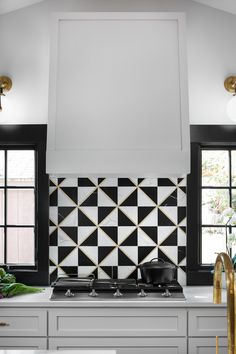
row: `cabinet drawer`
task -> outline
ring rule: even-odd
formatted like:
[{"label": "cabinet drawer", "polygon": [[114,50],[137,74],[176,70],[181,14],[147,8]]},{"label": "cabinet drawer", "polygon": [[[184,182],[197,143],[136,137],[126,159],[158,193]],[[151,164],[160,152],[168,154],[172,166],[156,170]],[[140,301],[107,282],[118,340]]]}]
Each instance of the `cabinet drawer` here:
[{"label": "cabinet drawer", "polygon": [[118,338],[114,337],[104,338],[93,338],[49,338],[49,349],[54,350],[74,350],[85,349],[112,350],[116,350],[116,354],[187,354],[187,346],[185,338],[138,338]]},{"label": "cabinet drawer", "polygon": [[[215,338],[190,338],[189,341],[189,346],[188,353],[191,354],[212,354],[216,352],[216,342]],[[222,354],[227,354],[227,338],[219,338],[219,353]]]},{"label": "cabinet drawer", "polygon": [[0,337],[13,336],[32,336],[36,337],[41,336],[47,336],[47,314],[46,310],[39,310],[27,308],[16,309],[10,308],[12,309],[1,309],[0,314]]},{"label": "cabinet drawer", "polygon": [[49,336],[80,336],[97,337],[101,336],[108,337],[138,337],[175,336],[186,336],[187,330],[186,326],[187,320],[186,310],[180,309],[164,309],[142,308],[132,308],[128,309],[116,308],[98,308],[94,309],[88,308],[83,308],[79,309],[49,309]]},{"label": "cabinet drawer", "polygon": [[202,337],[206,336],[211,336],[213,337],[218,336],[227,337],[227,318],[226,309],[222,308],[218,309],[210,308],[212,309],[193,309],[189,311],[189,336],[197,336]]},{"label": "cabinet drawer", "polygon": [[26,338],[14,338],[10,337],[12,338],[0,338],[0,349],[4,349],[8,350],[19,349],[30,349],[34,350],[41,349],[47,349],[47,338],[32,338],[34,337]]}]

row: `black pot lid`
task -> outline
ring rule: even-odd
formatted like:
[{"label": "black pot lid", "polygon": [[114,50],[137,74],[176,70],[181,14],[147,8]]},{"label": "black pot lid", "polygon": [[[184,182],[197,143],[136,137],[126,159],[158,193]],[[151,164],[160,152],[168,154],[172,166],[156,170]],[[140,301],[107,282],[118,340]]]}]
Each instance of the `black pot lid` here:
[{"label": "black pot lid", "polygon": [[172,264],[168,262],[166,262],[162,259],[160,258],[153,258],[151,261],[147,262],[144,263],[139,266],[145,268],[160,269],[164,269],[162,268],[169,269],[174,269],[176,268],[175,265]]}]

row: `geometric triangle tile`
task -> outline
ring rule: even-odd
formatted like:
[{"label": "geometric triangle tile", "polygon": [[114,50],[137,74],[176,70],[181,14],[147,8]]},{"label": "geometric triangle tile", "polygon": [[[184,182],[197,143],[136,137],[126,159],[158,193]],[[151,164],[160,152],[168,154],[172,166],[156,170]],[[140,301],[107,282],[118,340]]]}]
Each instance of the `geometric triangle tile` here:
[{"label": "geometric triangle tile", "polygon": [[129,279],[140,279],[140,277],[138,277],[138,268],[134,268],[132,272],[131,270],[131,272],[128,276]]},{"label": "geometric triangle tile", "polygon": [[86,251],[88,250],[86,249],[90,247],[83,248],[83,250],[82,251],[81,246],[78,250],[78,265],[81,266],[96,266],[97,263],[92,260],[89,256]]},{"label": "geometric triangle tile", "polygon": [[186,185],[187,179],[185,178],[178,178],[178,186],[181,186],[186,187]]},{"label": "geometric triangle tile", "polygon": [[117,266],[102,266],[98,268],[98,278],[102,278],[102,277],[101,275],[100,277],[99,270],[101,270],[106,274],[106,278],[118,279],[117,278]]},{"label": "geometric triangle tile", "polygon": [[81,246],[98,246],[98,232],[96,228],[81,244]]},{"label": "geometric triangle tile", "polygon": [[98,186],[108,186],[117,187],[118,185],[118,179],[116,178],[104,178],[102,182],[98,184],[100,185]]},{"label": "geometric triangle tile", "polygon": [[[74,207],[70,207],[66,206],[68,207],[58,207],[58,222],[59,224],[63,222],[72,212],[73,211],[78,210]],[[67,223],[67,226],[77,226],[75,225],[68,225]]]},{"label": "geometric triangle tile", "polygon": [[117,266],[118,264],[118,251],[117,247],[113,248],[114,247],[98,247],[99,266]]},{"label": "geometric triangle tile", "polygon": [[177,271],[177,279],[180,284],[180,285],[185,286],[186,284],[186,273],[180,268],[178,268]]},{"label": "geometric triangle tile", "polygon": [[110,276],[104,271],[102,267],[98,267],[98,279],[110,279]]},{"label": "geometric triangle tile", "polygon": [[154,243],[157,244],[158,240],[157,231],[158,230],[157,227],[149,226],[141,226],[142,231],[146,233],[149,237],[150,238],[151,238]]},{"label": "geometric triangle tile", "polygon": [[118,204],[121,205],[122,205],[123,202],[131,195],[132,195],[133,192],[136,191],[137,188],[134,186],[131,186],[127,187],[118,187]]},{"label": "geometric triangle tile", "polygon": [[129,236],[130,235],[136,230],[136,226],[120,226],[122,227],[118,227],[118,243],[119,245],[123,243]]},{"label": "geometric triangle tile", "polygon": [[[69,227],[77,227],[78,225],[78,215],[77,208],[61,207],[62,208],[58,208],[59,218],[59,222],[60,226]],[[68,212],[68,214],[66,216],[65,214],[60,217],[60,209],[71,209],[71,211],[67,210]]]},{"label": "geometric triangle tile", "polygon": [[144,187],[142,186],[147,187],[157,187],[158,183],[158,179],[156,178],[146,178],[142,180],[139,184],[140,188],[141,186]]},{"label": "geometric triangle tile", "polygon": [[[125,265],[125,264],[122,257],[125,255],[124,259],[131,264],[126,264],[129,265],[133,265],[130,263],[130,259],[132,263],[136,265],[138,264],[138,248],[135,246],[120,246],[118,252],[118,264],[121,265]],[[129,261],[127,259],[128,257]],[[119,258],[120,257],[122,258]]]},{"label": "geometric triangle tile", "polygon": [[[50,197],[49,204],[51,206],[57,206],[58,204],[58,191],[59,190],[55,189],[50,193],[50,195],[49,199]],[[52,188],[51,186],[50,188]]]},{"label": "geometric triangle tile", "polygon": [[[152,207],[138,207],[138,224],[140,224],[154,209],[155,211],[155,206],[150,206]],[[155,222],[154,219],[153,221]]]},{"label": "geometric triangle tile", "polygon": [[132,266],[137,264],[137,260],[136,262],[132,262],[134,261],[130,259],[136,257],[134,256],[136,255],[131,256],[131,258],[125,253],[125,251],[127,247],[125,248],[121,248],[123,249],[119,248],[118,251],[118,266]]},{"label": "geometric triangle tile", "polygon": [[59,247],[58,248],[58,264],[59,264],[76,248],[72,246],[61,246]]},{"label": "geometric triangle tile", "polygon": [[[100,264],[114,249],[115,247],[116,249],[115,245],[113,246],[99,246],[98,249],[98,264]],[[105,264],[103,263],[102,263],[103,265]]]},{"label": "geometric triangle tile", "polygon": [[62,228],[61,230],[60,226],[58,229],[58,246],[61,246],[76,247],[77,243],[72,240],[69,236],[69,235],[64,232]]},{"label": "geometric triangle tile", "polygon": [[[144,206],[155,206],[155,202],[140,188],[138,188],[138,204],[137,204],[139,207]],[[157,195],[157,192],[156,193]]]},{"label": "geometric triangle tile", "polygon": [[108,246],[115,247],[116,245],[116,244],[100,227],[98,230],[98,246],[104,246],[102,247]]},{"label": "geometric triangle tile", "polygon": [[78,183],[77,178],[66,178],[60,183],[60,187],[78,187]]},{"label": "geometric triangle tile", "polygon": [[80,206],[79,210],[89,218],[92,222],[92,223],[96,225],[98,221],[98,208],[96,207],[87,206],[89,207],[82,207]]},{"label": "geometric triangle tile", "polygon": [[94,273],[96,269],[96,266],[84,266],[80,265],[78,268],[78,276],[83,277],[87,277]]},{"label": "geometric triangle tile", "polygon": [[177,229],[175,228],[173,232],[166,238],[165,239],[162,243],[159,243],[159,246],[177,246]]},{"label": "geometric triangle tile", "polygon": [[61,266],[60,264],[60,269],[61,269],[65,272],[67,276],[71,276],[76,277],[78,276],[77,269],[78,269],[77,266],[65,266],[67,265],[63,266],[65,265]]},{"label": "geometric triangle tile", "polygon": [[176,228],[176,226],[158,226],[158,243],[159,245],[163,243],[166,238],[168,238],[168,236],[172,234]]},{"label": "geometric triangle tile", "polygon": [[117,204],[117,187],[100,187],[101,190],[110,198],[113,203]]},{"label": "geometric triangle tile", "polygon": [[176,208],[177,204],[177,189],[175,189],[161,204],[161,206],[175,206]]},{"label": "geometric triangle tile", "polygon": [[141,228],[138,228],[138,244],[139,248],[141,246],[154,246],[155,248],[156,244]]},{"label": "geometric triangle tile", "polygon": [[166,187],[158,187],[158,205],[163,205],[165,201],[165,199],[166,201],[171,194],[172,196],[172,193],[176,190],[176,186],[170,186]]},{"label": "geometric triangle tile", "polygon": [[179,208],[181,206],[186,207],[186,193],[181,190],[183,189],[179,188],[178,187],[177,194],[177,199]]},{"label": "geometric triangle tile", "polygon": [[93,191],[80,205],[81,206],[97,206],[98,204],[98,199],[97,190]]},{"label": "geometric triangle tile", "polygon": [[78,228],[76,227],[60,227],[61,230],[68,235],[75,244],[78,244],[78,237],[77,232],[78,234]]},{"label": "geometric triangle tile", "polygon": [[138,210],[137,206],[133,207],[134,206],[128,206],[124,207],[119,207],[120,210],[135,224],[137,223],[137,214]]},{"label": "geometric triangle tile", "polygon": [[58,223],[58,207],[54,206],[53,206],[49,208],[49,218],[52,223],[56,226]]},{"label": "geometric triangle tile", "polygon": [[136,267],[134,266],[118,266],[118,278],[121,279],[127,279],[130,275],[131,274],[136,270]]},{"label": "geometric triangle tile", "polygon": [[182,224],[181,225],[183,224],[181,223],[186,217],[186,207],[179,207],[177,208],[178,210],[178,224]]},{"label": "geometric triangle tile", "polygon": [[57,178],[50,176],[49,183],[49,185],[53,187],[54,185],[54,187],[57,186],[58,182]]},{"label": "geometric triangle tile", "polygon": [[135,184],[135,180],[133,183],[132,179],[128,178],[118,178],[118,186],[134,186]]},{"label": "geometric triangle tile", "polygon": [[161,226],[172,226],[177,225],[177,212],[176,207],[159,207],[158,212],[158,225]]},{"label": "geometric triangle tile", "polygon": [[138,247],[138,264],[148,261],[149,261],[153,258],[157,257],[157,248],[153,246],[152,247],[148,246],[141,246],[143,247]]},{"label": "geometric triangle tile", "polygon": [[61,188],[58,188],[58,206],[61,207],[75,207],[76,203],[65,193],[64,192]]},{"label": "geometric triangle tile", "polygon": [[[170,262],[175,264],[176,266],[178,263],[178,247],[174,246],[159,246],[158,253],[160,258],[163,258],[163,255],[167,256],[164,258],[168,258]],[[159,254],[161,253],[162,255]]]},{"label": "geometric triangle tile", "polygon": [[98,207],[98,222],[99,224],[116,208],[112,206],[109,207]]},{"label": "geometric triangle tile", "polygon": [[177,231],[178,233],[178,246],[186,246],[186,234],[179,226]]},{"label": "geometric triangle tile", "polygon": [[[78,188],[76,187],[63,187],[59,186],[61,187],[57,190],[64,193],[61,194],[65,194],[67,197],[68,198],[73,201],[73,203],[77,205],[78,199]],[[60,203],[60,199],[58,194],[58,198],[59,206],[64,206],[64,204],[61,204]],[[63,200],[65,199],[64,196],[62,196]],[[69,205],[67,204],[65,204],[65,205]]]},{"label": "geometric triangle tile", "polygon": [[98,188],[93,187],[89,187],[83,188],[85,187],[79,187],[78,190],[78,205],[80,205],[84,202],[92,195],[94,194],[92,193],[96,193],[97,189]]},{"label": "geometric triangle tile", "polygon": [[50,246],[49,249],[49,259],[54,263],[52,264],[58,265],[58,247],[56,246]]},{"label": "geometric triangle tile", "polygon": [[123,241],[120,245],[121,246],[136,246],[137,249],[138,241],[137,242],[138,238],[137,228],[135,228],[134,231],[129,234]]},{"label": "geometric triangle tile", "polygon": [[74,248],[60,263],[60,267],[65,266],[73,266],[77,265],[78,259],[78,248]]},{"label": "geometric triangle tile", "polygon": [[[157,220],[158,222],[157,215],[157,208],[155,207],[141,207],[138,208],[139,222],[139,226],[145,227],[152,226],[157,226]],[[146,217],[145,214],[145,213],[147,213]],[[149,213],[148,211],[147,209],[149,209]]]},{"label": "geometric triangle tile", "polygon": [[173,179],[163,178],[158,178],[158,186],[171,186],[176,185],[176,183],[177,181]]},{"label": "geometric triangle tile", "polygon": [[64,182],[65,178],[58,178],[58,186],[59,186]]},{"label": "geometric triangle tile", "polygon": [[185,265],[187,264],[182,264],[180,263],[184,260],[182,259],[186,259],[186,247],[182,246],[179,246],[178,249],[178,264]]},{"label": "geometric triangle tile", "polygon": [[98,247],[96,246],[80,246],[79,250],[83,252],[93,263],[93,264],[97,265],[98,263]]},{"label": "geometric triangle tile", "polygon": [[59,266],[57,270],[58,274],[58,277],[63,277],[67,276],[66,272],[61,268]]},{"label": "geometric triangle tile", "polygon": [[57,246],[58,244],[58,232],[56,227],[50,227],[49,240],[49,245],[52,246]]},{"label": "geometric triangle tile", "polygon": [[[131,220],[126,213],[126,210],[124,213],[119,207],[118,212],[118,226],[136,226],[136,223]],[[126,209],[129,207],[125,207]]]},{"label": "geometric triangle tile", "polygon": [[137,189],[136,189],[119,205],[124,206],[137,206],[138,202],[137,197]]},{"label": "geometric triangle tile", "polygon": [[[117,208],[113,208],[113,210],[109,213],[108,214],[99,224],[100,227],[104,226],[105,228],[106,226],[113,227],[117,227],[118,223],[118,210]],[[100,208],[99,206],[98,211]]]},{"label": "geometric triangle tile", "polygon": [[[98,215],[94,215],[92,216],[96,219],[94,220],[92,220],[87,210],[89,207],[86,208],[84,207],[82,211],[80,207],[78,210],[78,226],[96,226],[97,220],[96,222],[97,216]],[[85,212],[84,210],[85,209]],[[96,211],[95,212],[96,214]]]},{"label": "geometric triangle tile", "polygon": [[116,203],[104,192],[103,191],[101,188],[98,188],[98,205],[99,207],[108,206],[116,206]]},{"label": "geometric triangle tile", "polygon": [[94,184],[92,180],[93,179],[85,178],[78,178],[78,186],[81,187],[87,187],[96,186],[96,180]]},{"label": "geometric triangle tile", "polygon": [[90,227],[92,226],[88,226],[86,227],[79,227],[78,230],[78,245],[80,245],[91,235],[92,235],[97,228],[94,226]]},{"label": "geometric triangle tile", "polygon": [[157,204],[157,187],[140,187],[140,188],[151,200],[152,202],[153,200],[153,203]]},{"label": "geometric triangle tile", "polygon": [[105,234],[106,232],[106,236],[107,234],[111,240],[116,244],[117,244],[118,238],[118,234],[117,236],[118,230],[117,226],[113,227],[115,226],[100,226],[100,230],[101,228]]}]

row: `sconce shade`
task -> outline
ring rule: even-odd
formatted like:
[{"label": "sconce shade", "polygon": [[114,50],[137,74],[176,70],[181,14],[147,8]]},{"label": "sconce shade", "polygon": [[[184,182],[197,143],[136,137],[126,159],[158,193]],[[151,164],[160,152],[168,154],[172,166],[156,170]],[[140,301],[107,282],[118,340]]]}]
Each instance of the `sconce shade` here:
[{"label": "sconce shade", "polygon": [[228,116],[231,120],[236,122],[236,96],[234,95],[230,100],[227,105],[227,114]]}]

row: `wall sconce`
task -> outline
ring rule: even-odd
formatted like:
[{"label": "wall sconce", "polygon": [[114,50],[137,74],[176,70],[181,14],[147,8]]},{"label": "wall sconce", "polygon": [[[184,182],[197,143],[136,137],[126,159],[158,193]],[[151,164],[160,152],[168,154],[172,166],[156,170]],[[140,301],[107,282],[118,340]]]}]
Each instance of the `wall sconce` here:
[{"label": "wall sconce", "polygon": [[236,122],[236,76],[231,76],[227,78],[226,78],[224,82],[225,89],[229,92],[234,94],[233,95],[229,101],[227,105],[227,114],[228,116],[231,120]]},{"label": "wall sconce", "polygon": [[6,76],[0,76],[0,111],[2,111],[1,100],[1,96],[5,96],[5,92],[10,90],[12,86],[12,82],[10,78]]}]

